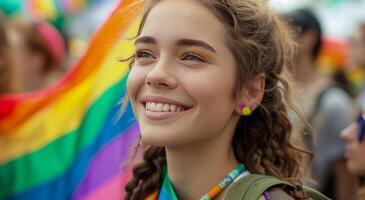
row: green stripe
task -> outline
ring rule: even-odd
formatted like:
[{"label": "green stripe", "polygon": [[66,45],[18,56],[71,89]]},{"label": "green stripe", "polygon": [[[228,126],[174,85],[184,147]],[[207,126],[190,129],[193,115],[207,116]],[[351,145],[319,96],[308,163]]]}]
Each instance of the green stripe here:
[{"label": "green stripe", "polygon": [[167,166],[166,165],[163,169],[163,182],[161,190],[162,194],[164,191],[165,193],[169,198],[169,200],[178,200],[177,196],[175,192],[172,184],[168,176]]},{"label": "green stripe", "polygon": [[119,97],[121,91],[125,84],[125,80],[111,86],[101,97],[99,97],[89,109],[84,120],[78,129],[70,132],[37,151],[23,156],[17,159],[0,166],[0,200],[10,194],[19,192],[40,184],[60,175],[71,165],[77,155],[96,138],[101,129],[110,109],[115,103],[114,99]]}]

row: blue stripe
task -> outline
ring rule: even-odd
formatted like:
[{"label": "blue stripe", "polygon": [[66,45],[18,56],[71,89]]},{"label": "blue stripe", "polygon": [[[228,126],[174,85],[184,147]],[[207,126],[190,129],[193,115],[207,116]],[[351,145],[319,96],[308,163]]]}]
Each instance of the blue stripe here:
[{"label": "blue stripe", "polygon": [[159,194],[158,200],[171,200],[169,197],[168,193],[163,189],[162,189]]}]

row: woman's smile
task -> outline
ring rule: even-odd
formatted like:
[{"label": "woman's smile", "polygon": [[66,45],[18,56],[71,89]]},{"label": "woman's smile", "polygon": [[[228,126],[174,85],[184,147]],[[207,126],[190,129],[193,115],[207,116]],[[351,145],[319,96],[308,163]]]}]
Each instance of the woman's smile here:
[{"label": "woman's smile", "polygon": [[144,110],[144,114],[147,119],[152,120],[165,120],[175,118],[180,116],[185,113],[193,107],[191,106],[169,98],[154,96],[147,96],[149,97],[142,98],[141,105],[143,106]]}]

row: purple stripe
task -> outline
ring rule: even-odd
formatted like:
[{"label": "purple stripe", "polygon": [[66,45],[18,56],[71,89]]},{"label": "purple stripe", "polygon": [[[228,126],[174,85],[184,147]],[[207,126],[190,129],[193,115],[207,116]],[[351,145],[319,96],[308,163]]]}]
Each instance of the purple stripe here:
[{"label": "purple stripe", "polygon": [[268,192],[264,192],[263,195],[265,200],[270,200],[270,198]]},{"label": "purple stripe", "polygon": [[133,126],[117,137],[104,146],[96,155],[91,162],[88,170],[84,178],[75,192],[72,199],[80,199],[84,197],[99,187],[112,178],[116,176],[121,173],[122,167],[122,162],[126,160],[130,154],[132,148],[137,140],[139,133],[139,129],[137,125],[133,125]]}]

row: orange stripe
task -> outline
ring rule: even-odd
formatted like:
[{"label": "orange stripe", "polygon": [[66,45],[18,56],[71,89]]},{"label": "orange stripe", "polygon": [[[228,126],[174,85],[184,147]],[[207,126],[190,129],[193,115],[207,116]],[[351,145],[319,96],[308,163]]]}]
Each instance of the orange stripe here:
[{"label": "orange stripe", "polygon": [[222,189],[217,185],[213,187],[208,193],[208,194],[210,197],[214,197],[222,191]]},{"label": "orange stripe", "polygon": [[157,200],[159,192],[156,192],[152,194],[148,196],[147,196],[145,200]]}]

